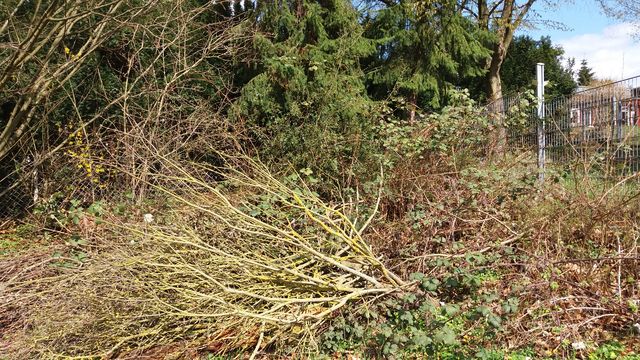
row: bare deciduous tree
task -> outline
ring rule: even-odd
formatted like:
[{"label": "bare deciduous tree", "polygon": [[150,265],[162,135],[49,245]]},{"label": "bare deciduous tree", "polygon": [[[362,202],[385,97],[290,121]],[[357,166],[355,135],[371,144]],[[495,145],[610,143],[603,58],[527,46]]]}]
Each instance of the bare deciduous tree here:
[{"label": "bare deciduous tree", "polygon": [[[475,19],[480,29],[494,34],[494,40],[491,45],[492,55],[486,65],[487,72],[486,79],[486,94],[489,102],[494,102],[502,97],[502,83],[500,75],[501,68],[515,32],[521,25],[537,0],[518,1],[514,0],[478,0],[474,1],[462,0],[458,2],[461,10]],[[501,154],[506,143],[506,130],[502,123],[497,123],[495,138],[496,151]]]},{"label": "bare deciduous tree", "polygon": [[636,37],[640,37],[640,0],[599,0],[599,3],[606,15],[622,21],[629,22],[635,26],[635,30],[634,34]]},{"label": "bare deciduous tree", "polygon": [[71,78],[99,46],[109,39],[113,32],[154,5],[154,1],[147,1],[133,8],[128,0],[102,0],[88,1],[80,0],[64,1],[58,0],[50,1],[19,1],[6,3],[0,7],[0,14],[7,17],[0,24],[0,35],[2,42],[0,53],[0,93],[7,97],[5,108],[9,110],[0,124],[0,158],[4,157],[12,147],[31,127],[36,110],[41,101]]},{"label": "bare deciduous tree", "polygon": [[[0,174],[0,198],[22,183],[34,183],[27,192],[37,193],[37,185],[47,182],[58,188],[41,189],[41,197],[56,191],[67,181],[67,196],[91,200],[99,184],[84,171],[101,162],[116,169],[108,186],[126,186],[139,199],[145,190],[141,183],[153,166],[150,155],[175,156],[199,147],[202,152],[212,143],[221,139],[227,133],[211,129],[230,129],[216,113],[224,111],[230,89],[228,67],[231,55],[241,52],[249,33],[236,18],[219,15],[215,2],[198,4],[188,0],[135,2],[131,0],[55,1],[45,7],[38,2],[12,0],[14,3],[0,4],[0,14],[7,14],[7,21],[1,22],[0,67],[0,153],[5,172]],[[75,142],[81,142],[83,154],[79,155],[80,146]],[[34,142],[34,134],[42,135]],[[23,8],[27,3],[35,7]]]}]

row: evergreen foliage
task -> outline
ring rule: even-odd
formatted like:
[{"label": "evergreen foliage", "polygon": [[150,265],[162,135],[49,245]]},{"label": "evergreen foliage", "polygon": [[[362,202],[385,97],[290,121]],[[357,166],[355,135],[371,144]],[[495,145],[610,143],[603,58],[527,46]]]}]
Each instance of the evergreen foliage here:
[{"label": "evergreen foliage", "polygon": [[462,81],[484,75],[483,64],[490,54],[489,50],[483,46],[480,40],[485,36],[470,20],[462,16],[457,9],[455,1],[448,0],[440,2],[425,2],[403,1],[376,11],[369,12],[365,18],[366,36],[376,40],[377,52],[368,62],[368,83],[371,94],[376,98],[383,99],[390,95],[401,96],[413,106],[430,109],[436,109],[442,106],[448,89],[460,85]]},{"label": "evergreen foliage", "polygon": [[513,40],[502,68],[503,90],[508,94],[525,91],[529,89],[533,90],[536,86],[536,63],[545,63],[545,80],[550,81],[545,89],[545,95],[549,98],[571,94],[576,89],[577,85],[573,78],[573,71],[570,63],[566,66],[562,65],[564,51],[561,47],[552,44],[550,37],[542,37],[537,41],[528,36],[517,36]]},{"label": "evergreen foliage", "polygon": [[586,59],[581,60],[581,66],[578,72],[577,77],[578,84],[582,86],[587,86],[591,84],[591,83],[594,79],[594,73],[590,67],[589,67]]},{"label": "evergreen foliage", "polygon": [[253,62],[244,65],[255,68],[255,74],[242,89],[240,95],[231,111],[231,117],[237,121],[250,124],[261,155],[268,160],[288,160],[297,168],[307,167],[318,169],[327,174],[336,175],[339,163],[366,156],[376,120],[374,108],[378,105],[367,96],[364,80],[364,74],[359,65],[362,58],[372,55],[375,50],[373,41],[364,38],[362,29],[357,20],[358,14],[348,0],[315,1],[258,2],[254,17],[258,31],[253,40],[255,54]]},{"label": "evergreen foliage", "polygon": [[[617,84],[561,102],[549,101],[542,122],[535,111],[535,63],[546,63],[546,99],[572,94],[578,85],[599,85],[585,59],[576,75],[573,58],[563,65],[563,49],[546,37],[513,36],[536,0],[0,0],[0,275],[0,359],[67,358],[357,358],[522,359],[539,358],[640,359],[620,343],[597,344],[617,337],[633,346],[640,303],[637,282],[638,184],[630,170],[638,170],[636,91]],[[536,141],[546,139],[547,169],[535,166]],[[604,4],[633,4],[639,0],[600,0]]]}]

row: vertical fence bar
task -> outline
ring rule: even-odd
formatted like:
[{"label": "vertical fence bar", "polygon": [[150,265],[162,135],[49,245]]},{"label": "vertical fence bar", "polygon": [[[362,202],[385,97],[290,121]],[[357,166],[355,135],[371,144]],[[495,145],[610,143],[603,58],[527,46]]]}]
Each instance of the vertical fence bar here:
[{"label": "vertical fence bar", "polygon": [[[508,144],[511,151],[537,151],[538,180],[545,181],[547,160],[552,164],[569,164],[578,165],[591,176],[626,176],[632,172],[640,172],[640,76],[626,79],[589,88],[583,88],[576,93],[552,99],[545,99],[544,88],[544,64],[537,64],[537,108],[527,108],[526,127],[521,129],[510,129],[508,136]],[[507,110],[519,102],[518,96],[509,96],[486,105],[487,114],[501,114],[505,116],[514,116]]]},{"label": "vertical fence bar", "polygon": [[544,182],[545,172],[545,149],[546,145],[545,130],[545,124],[544,119],[545,115],[544,110],[544,63],[537,63],[537,91],[538,107],[537,111],[538,119],[537,135],[538,139],[538,172],[539,170],[538,178],[540,182]]}]

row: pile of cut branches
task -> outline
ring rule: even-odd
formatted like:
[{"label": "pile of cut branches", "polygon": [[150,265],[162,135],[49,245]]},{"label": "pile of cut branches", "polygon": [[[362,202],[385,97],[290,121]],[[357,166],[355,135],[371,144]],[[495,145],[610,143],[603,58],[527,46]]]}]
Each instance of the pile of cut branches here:
[{"label": "pile of cut branches", "polygon": [[[245,167],[226,167],[221,170],[199,167],[197,172],[165,159],[167,169],[172,169],[172,175],[156,175],[156,190],[165,196],[169,210],[146,217],[146,221],[106,218],[102,239],[92,239],[95,249],[88,261],[41,279],[16,280],[5,284],[0,300],[0,311],[11,309],[23,312],[26,326],[10,345],[10,354],[46,356],[63,355],[77,356],[126,357],[165,344],[187,343],[189,347],[222,353],[233,351],[258,352],[271,344],[303,344],[297,351],[315,351],[314,333],[327,317],[352,300],[385,295],[401,290],[406,284],[383,266],[361,235],[373,216],[358,221],[356,204],[329,204],[323,201],[297,178],[282,181],[273,176],[263,165],[245,158]],[[212,183],[190,174],[213,172],[226,180]],[[25,349],[34,349],[37,353],[24,353]]]}]

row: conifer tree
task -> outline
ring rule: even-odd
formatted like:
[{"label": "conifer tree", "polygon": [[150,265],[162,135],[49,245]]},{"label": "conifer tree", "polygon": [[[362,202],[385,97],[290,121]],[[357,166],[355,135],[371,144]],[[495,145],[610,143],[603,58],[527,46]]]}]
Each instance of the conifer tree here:
[{"label": "conifer tree", "polygon": [[298,168],[309,167],[327,174],[336,174],[341,163],[350,163],[351,158],[365,156],[368,140],[372,138],[375,121],[371,111],[375,103],[368,98],[364,83],[364,74],[360,67],[360,60],[372,54],[375,49],[373,42],[364,38],[357,12],[349,0],[282,0],[278,1],[258,1],[252,17],[258,34],[254,36],[254,60],[246,64],[243,73],[252,72],[250,77],[230,113],[235,120],[249,123],[253,130],[253,141],[260,145],[261,155],[269,160],[286,160]]},{"label": "conifer tree", "polygon": [[506,94],[511,94],[529,89],[535,89],[536,83],[536,63],[545,63],[545,79],[549,82],[545,89],[545,97],[551,99],[558,96],[569,95],[576,89],[577,85],[573,77],[572,64],[564,65],[564,51],[561,46],[554,45],[549,37],[542,37],[538,40],[524,35],[514,37],[502,67],[503,88]]},{"label": "conifer tree", "polygon": [[591,83],[594,79],[594,73],[590,67],[589,67],[586,59],[581,60],[581,66],[579,70],[577,75],[578,79],[577,80],[579,85],[583,86],[587,86],[591,84]]},{"label": "conifer tree", "polygon": [[445,90],[469,78],[477,77],[484,74],[484,63],[490,54],[480,41],[483,35],[471,21],[463,17],[457,9],[455,0],[447,0],[438,2],[408,1],[390,2],[381,10],[369,13],[364,23],[368,30],[366,35],[377,41],[377,52],[375,57],[369,64],[368,82],[373,96],[383,98],[391,94],[403,97],[409,104],[409,119],[413,119],[414,107],[437,108],[443,104]]}]

